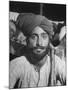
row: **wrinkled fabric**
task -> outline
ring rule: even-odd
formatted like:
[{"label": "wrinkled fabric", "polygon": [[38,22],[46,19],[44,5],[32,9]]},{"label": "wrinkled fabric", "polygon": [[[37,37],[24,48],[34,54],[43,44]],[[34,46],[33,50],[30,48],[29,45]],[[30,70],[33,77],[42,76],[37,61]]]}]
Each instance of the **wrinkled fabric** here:
[{"label": "wrinkled fabric", "polygon": [[[17,81],[18,79],[18,84],[17,88],[22,88],[33,87],[37,87],[48,86],[49,81],[50,69],[50,58],[51,57],[47,56],[47,59],[45,63],[40,70],[40,72],[38,72],[34,65],[30,64],[25,56],[20,56],[22,57],[17,58],[10,62],[10,67],[9,72],[10,70],[9,77],[9,86],[10,88],[14,88]],[[64,60],[60,60],[60,58],[56,56],[55,57],[55,73],[56,77],[58,74],[60,78],[64,81],[65,81],[66,75],[66,68],[65,61]]]},{"label": "wrinkled fabric", "polygon": [[54,34],[53,30],[53,26],[51,22],[49,22],[49,20],[45,17],[40,15],[36,15],[31,13],[26,13],[24,14],[20,14],[17,19],[16,23],[18,27],[24,34],[26,36],[30,35],[33,29],[37,26],[39,26],[49,34],[52,35]]}]

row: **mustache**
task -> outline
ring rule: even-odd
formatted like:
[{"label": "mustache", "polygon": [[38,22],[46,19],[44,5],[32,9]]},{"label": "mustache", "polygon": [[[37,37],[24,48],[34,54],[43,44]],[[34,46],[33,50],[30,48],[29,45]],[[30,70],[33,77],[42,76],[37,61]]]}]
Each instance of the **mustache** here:
[{"label": "mustache", "polygon": [[45,49],[47,47],[41,46],[36,46],[38,47],[33,47],[33,49]]}]

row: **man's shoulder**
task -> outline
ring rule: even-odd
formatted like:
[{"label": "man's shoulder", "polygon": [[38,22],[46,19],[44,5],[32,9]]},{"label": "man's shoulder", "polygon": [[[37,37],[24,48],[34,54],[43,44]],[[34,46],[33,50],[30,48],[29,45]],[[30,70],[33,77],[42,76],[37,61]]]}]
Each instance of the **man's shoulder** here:
[{"label": "man's shoulder", "polygon": [[[59,56],[55,55],[53,56],[55,57],[52,57],[55,61],[56,62],[61,62],[62,60]],[[49,56],[48,56],[49,60],[51,57]]]},{"label": "man's shoulder", "polygon": [[62,60],[59,56],[55,55],[55,62],[61,64],[61,63],[65,63],[65,58],[62,58]]},{"label": "man's shoulder", "polygon": [[59,58],[61,57],[55,56],[55,61],[56,73],[58,71],[60,73],[64,73],[62,74],[66,73],[66,63],[64,58],[62,59]]},{"label": "man's shoulder", "polygon": [[27,56],[20,56],[22,57],[18,57],[14,59],[11,61],[10,62],[10,66],[23,66],[30,63],[28,61],[26,57]]}]

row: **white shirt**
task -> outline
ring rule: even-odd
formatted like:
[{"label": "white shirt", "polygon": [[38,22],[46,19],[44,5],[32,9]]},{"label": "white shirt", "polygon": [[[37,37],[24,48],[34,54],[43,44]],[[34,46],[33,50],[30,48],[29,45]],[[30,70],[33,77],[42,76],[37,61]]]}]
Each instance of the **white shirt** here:
[{"label": "white shirt", "polygon": [[[47,56],[47,59],[44,65],[41,67],[40,72],[38,72],[35,66],[29,63],[29,62],[25,56],[21,56],[21,57],[15,59],[10,62],[9,69],[10,67],[9,72],[10,72],[9,75],[9,82],[10,80],[9,85],[10,88],[14,88],[14,86],[17,80],[19,79],[18,88],[19,88],[22,87],[20,88],[27,87],[35,87],[48,86],[48,83],[50,71],[50,58],[51,57]],[[55,56],[55,73],[60,75],[61,79],[62,77],[64,81],[65,79],[66,73],[65,69],[66,71],[65,61],[63,60],[59,60],[61,59],[57,56]]]}]

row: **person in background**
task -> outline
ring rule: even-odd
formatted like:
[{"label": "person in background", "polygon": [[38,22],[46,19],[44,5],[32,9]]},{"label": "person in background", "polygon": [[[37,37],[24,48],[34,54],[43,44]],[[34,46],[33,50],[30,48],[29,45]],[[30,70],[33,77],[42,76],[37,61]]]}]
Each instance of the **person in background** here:
[{"label": "person in background", "polygon": [[[49,54],[51,53],[50,50],[52,50],[52,46],[51,48],[50,44],[52,40],[52,36],[54,35],[53,26],[53,24],[49,22],[49,21],[46,17],[39,15],[38,15],[31,13],[26,13],[28,14],[23,14],[25,15],[20,14],[17,19],[16,24],[18,27],[23,33],[26,37],[26,53],[24,50],[25,54],[23,56],[13,59],[15,60],[10,61],[9,68],[9,88],[18,88],[35,87],[49,86],[60,85],[66,85],[66,65],[65,61],[60,59],[58,56],[54,55],[54,54],[55,53]],[[54,61],[54,62],[52,65],[52,61]],[[54,67],[51,66],[53,65]],[[53,56],[51,56],[52,54]],[[54,58],[52,57],[54,56]]]},{"label": "person in background", "polygon": [[15,52],[16,52],[14,48],[14,44],[16,32],[16,26],[14,21],[12,20],[10,20],[9,23],[9,41],[10,41],[9,45],[10,43],[9,47],[10,51],[9,49],[10,56],[10,60],[14,59],[15,58],[16,58]]},{"label": "person in background", "polygon": [[66,27],[65,23],[58,23],[58,25],[57,25],[54,23],[53,22],[54,28],[54,35],[52,40],[52,44],[55,48],[56,52],[57,55],[62,58],[65,57],[66,59]]}]

